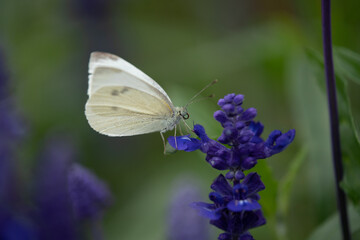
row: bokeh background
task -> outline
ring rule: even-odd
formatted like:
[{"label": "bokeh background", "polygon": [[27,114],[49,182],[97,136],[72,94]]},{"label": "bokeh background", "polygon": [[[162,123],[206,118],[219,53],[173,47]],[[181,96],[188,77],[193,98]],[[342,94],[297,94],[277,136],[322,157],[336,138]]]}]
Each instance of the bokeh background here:
[{"label": "bokeh background", "polygon": [[[216,97],[189,106],[190,119],[188,123],[199,123],[204,125],[210,137],[217,138],[221,132],[221,127],[211,116],[217,109],[217,99],[231,92],[245,94],[245,107],[255,107],[258,111],[257,119],[265,125],[264,138],[274,129],[285,131],[295,128],[297,132],[295,140],[282,154],[260,162],[256,168],[266,186],[260,201],[268,224],[252,231],[255,239],[307,239],[337,211],[330,151],[329,124],[326,97],[317,80],[308,52],[322,52],[320,1],[299,0],[293,1],[238,0],[222,1],[143,1],[88,0],[54,1],[37,0],[23,1],[2,0],[0,10],[0,51],[2,68],[9,80],[9,94],[26,126],[26,135],[17,147],[16,176],[19,186],[20,197],[31,209],[32,182],[41,163],[39,156],[50,138],[65,135],[76,153],[76,161],[90,170],[107,184],[113,196],[113,203],[105,210],[102,224],[104,239],[149,240],[171,240],[173,210],[181,206],[173,202],[183,198],[177,194],[182,191],[193,201],[206,201],[211,182],[219,173],[207,164],[200,152],[187,153],[181,152],[164,156],[161,138],[157,133],[132,137],[114,138],[101,135],[91,129],[84,115],[84,108],[87,98],[89,54],[93,51],[106,51],[122,57],[146,73],[162,86],[177,106],[183,105],[199,90],[214,79],[219,79],[218,83],[203,94],[214,93]],[[360,52],[359,1],[333,1],[333,44]],[[216,239],[216,229],[211,227],[208,239]],[[186,225],[177,224],[175,228],[186,231]]]}]

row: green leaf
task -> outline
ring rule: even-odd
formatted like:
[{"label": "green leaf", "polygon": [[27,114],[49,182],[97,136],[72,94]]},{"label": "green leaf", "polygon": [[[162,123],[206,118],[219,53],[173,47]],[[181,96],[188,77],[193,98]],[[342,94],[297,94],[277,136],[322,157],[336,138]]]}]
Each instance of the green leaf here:
[{"label": "green leaf", "polygon": [[340,47],[336,47],[338,48],[334,48],[334,59],[335,71],[344,79],[353,81],[355,83],[360,84],[360,55],[348,49]]},{"label": "green leaf", "polygon": [[[344,190],[353,203],[358,209],[360,214],[360,128],[360,55],[344,48],[334,48],[334,69],[335,69],[339,116],[340,122],[340,131],[342,148],[342,152],[345,172],[344,179],[341,185]],[[323,60],[318,52],[309,50],[308,55],[309,60],[314,64],[313,69],[319,84],[325,92],[324,84],[321,82],[325,82],[323,71]]]},{"label": "green leaf", "polygon": [[347,93],[349,105],[350,115],[351,121],[356,138],[358,143],[360,144],[360,93],[360,85],[355,82],[351,81],[347,81]]},{"label": "green leaf", "polygon": [[[336,70],[340,68],[335,66],[335,76],[337,92],[337,99],[339,115],[339,119],[344,121],[348,121],[349,117],[349,106],[347,94],[346,89],[345,81],[343,81],[344,77]],[[325,77],[324,68],[323,57],[321,53],[312,49],[307,49],[306,53],[309,61],[311,62],[310,67],[313,75],[314,75],[318,85],[323,91],[326,95],[326,81]]]},{"label": "green leaf", "polygon": [[342,124],[340,129],[342,136],[342,145],[341,145],[343,153],[343,158],[345,173],[343,181],[341,182],[341,186],[347,194],[357,208],[359,215],[360,213],[360,173],[360,148],[356,140],[353,132],[349,124]]},{"label": "green leaf", "polygon": [[349,50],[344,48],[336,48],[334,51],[335,59],[334,57],[335,69],[338,74],[339,78],[344,82],[346,94],[346,99],[348,103],[348,108],[350,120],[352,124],[357,140],[360,144],[360,90],[360,55]]},{"label": "green leaf", "polygon": [[303,147],[297,154],[294,159],[290,165],[290,166],[287,173],[279,183],[278,192],[278,196],[277,200],[278,206],[278,215],[284,217],[288,211],[289,201],[294,181],[296,177],[299,172],[299,170],[307,156],[308,152],[307,148]]},{"label": "green leaf", "polygon": [[[308,240],[337,240],[342,239],[338,212],[329,218],[312,233]],[[360,215],[357,213],[352,205],[351,204],[348,208],[349,219],[351,224],[351,234],[353,234],[360,230]]]}]

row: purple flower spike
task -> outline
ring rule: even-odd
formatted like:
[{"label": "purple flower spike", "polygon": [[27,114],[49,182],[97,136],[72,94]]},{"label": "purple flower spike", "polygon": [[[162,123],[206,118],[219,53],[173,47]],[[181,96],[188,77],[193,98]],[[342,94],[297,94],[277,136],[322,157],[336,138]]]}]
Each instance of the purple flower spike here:
[{"label": "purple flower spike", "polygon": [[[217,141],[209,138],[201,125],[194,125],[194,132],[201,140],[194,139],[189,136],[178,137],[178,149],[186,151],[199,149],[206,154],[206,161],[214,168],[220,170],[228,170],[225,176],[221,174],[215,179],[211,186],[214,191],[209,194],[209,198],[212,203],[197,202],[191,206],[198,210],[199,214],[209,219],[211,224],[224,231],[218,238],[220,240],[254,240],[248,230],[262,225],[266,222],[261,211],[261,205],[259,204],[260,196],[258,192],[266,188],[257,173],[249,173],[246,177],[244,171],[253,168],[257,163],[259,159],[263,159],[269,157],[282,151],[292,142],[295,136],[295,130],[291,130],[285,133],[276,130],[271,133],[265,142],[261,136],[265,127],[259,122],[255,122],[254,119],[257,114],[257,110],[253,108],[244,109],[242,105],[244,100],[244,95],[236,95],[232,93],[227,95],[218,101],[221,110],[216,111],[213,116],[221,125],[223,130]],[[169,139],[170,145],[174,145],[173,141]]]}]

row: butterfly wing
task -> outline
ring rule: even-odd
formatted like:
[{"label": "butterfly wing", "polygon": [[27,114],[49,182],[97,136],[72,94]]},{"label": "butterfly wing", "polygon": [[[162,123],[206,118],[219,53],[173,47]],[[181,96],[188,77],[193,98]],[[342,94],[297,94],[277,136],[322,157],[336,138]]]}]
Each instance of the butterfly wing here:
[{"label": "butterfly wing", "polygon": [[174,108],[171,101],[165,92],[155,81],[126,61],[114,55],[104,53],[96,52],[91,54],[89,66],[89,87],[88,92],[89,98],[86,104],[85,113],[89,123],[92,128],[101,133],[110,136],[127,136],[147,133],[151,132],[162,131],[169,128],[174,117]]}]

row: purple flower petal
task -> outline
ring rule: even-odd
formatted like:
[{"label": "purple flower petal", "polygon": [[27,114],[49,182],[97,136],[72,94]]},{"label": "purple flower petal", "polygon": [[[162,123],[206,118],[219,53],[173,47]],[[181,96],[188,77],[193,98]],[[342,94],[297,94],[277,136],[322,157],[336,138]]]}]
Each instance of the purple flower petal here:
[{"label": "purple flower petal", "polygon": [[232,195],[232,193],[233,191],[231,186],[226,179],[222,174],[220,174],[211,185],[211,189],[212,189],[217,192],[225,196],[226,195]]},{"label": "purple flower petal", "polygon": [[228,119],[226,115],[223,111],[219,110],[215,112],[213,116],[215,119],[216,120],[221,123],[224,124],[227,120],[228,122]]},{"label": "purple flower petal", "polygon": [[176,139],[176,145],[175,142],[175,138],[174,136],[170,136],[168,139],[169,144],[174,148],[178,150],[182,150],[188,152],[194,151],[200,148],[201,144],[200,140],[194,138],[190,138],[190,135],[186,135],[184,136],[177,136]]},{"label": "purple flower petal", "polygon": [[216,208],[214,204],[210,204],[202,202],[195,202],[189,205],[196,210],[198,210],[199,215],[211,220],[216,220],[220,218],[221,216],[221,212],[222,208]]},{"label": "purple flower petal", "polygon": [[293,129],[283,134],[279,130],[275,130],[271,132],[268,138],[265,143],[267,153],[267,157],[269,157],[282,151],[294,140],[295,134],[296,133],[294,129]]},{"label": "purple flower petal", "polygon": [[219,157],[215,157],[217,156],[210,158],[208,161],[211,166],[216,169],[220,170],[224,170],[228,169],[228,163],[227,165],[226,160]]},{"label": "purple flower petal", "polygon": [[249,173],[242,182],[243,185],[244,183],[247,187],[247,195],[249,196],[258,192],[265,189],[265,186],[261,180],[259,175],[256,173]]},{"label": "purple flower petal", "polygon": [[244,213],[243,219],[244,227],[243,225],[243,230],[246,231],[252,228],[254,228],[265,224],[266,222],[261,210],[257,210],[255,211],[248,211]]},{"label": "purple flower petal", "polygon": [[226,94],[228,95],[224,96],[224,101],[227,103],[231,103],[235,97],[237,95],[234,93],[230,93],[232,94]]},{"label": "purple flower petal", "polygon": [[225,230],[223,231],[228,231],[229,227],[228,220],[226,217],[222,216],[218,219],[214,220],[210,220],[210,224],[211,224],[215,226],[220,229]]},{"label": "purple flower petal", "polygon": [[196,124],[193,129],[196,135],[200,138],[203,143],[208,142],[210,140],[205,131],[204,127],[201,125],[200,124]]},{"label": "purple flower petal", "polygon": [[254,122],[252,121],[249,126],[249,129],[253,132],[255,136],[260,136],[262,134],[264,127],[261,123],[262,122]]},{"label": "purple flower petal", "polygon": [[209,195],[209,199],[214,202],[217,206],[221,206],[224,205],[225,201],[224,197],[220,194],[216,192],[211,192]]},{"label": "purple flower petal", "polygon": [[227,206],[228,209],[234,212],[247,211],[249,211],[261,209],[261,205],[256,201],[251,199],[246,199],[242,200],[233,200],[228,203]]},{"label": "purple flower petal", "polygon": [[246,110],[242,113],[241,118],[241,120],[245,121],[249,121],[256,117],[257,113],[257,110],[254,108],[250,108]]},{"label": "purple flower petal", "polygon": [[234,104],[237,105],[241,105],[243,103],[244,97],[243,95],[239,94],[235,96],[233,100]]}]

